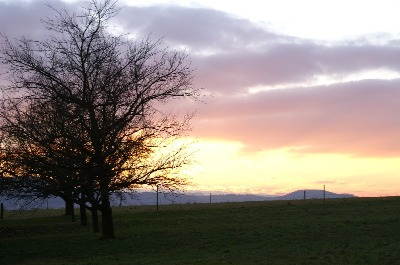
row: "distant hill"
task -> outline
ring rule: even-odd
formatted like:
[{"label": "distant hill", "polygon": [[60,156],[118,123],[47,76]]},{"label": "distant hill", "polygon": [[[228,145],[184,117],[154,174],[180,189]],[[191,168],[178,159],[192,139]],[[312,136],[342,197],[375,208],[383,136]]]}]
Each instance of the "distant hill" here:
[{"label": "distant hill", "polygon": [[[211,203],[232,202],[255,201],[263,201],[267,200],[272,197],[247,194],[225,194],[211,195],[193,194],[180,194],[176,195],[166,194],[159,194],[159,204],[174,204],[197,203],[210,203],[211,199]],[[155,205],[157,202],[156,194],[153,192],[143,192],[130,199],[123,203],[136,205],[140,204],[147,205]]]},{"label": "distant hill", "polygon": [[[176,196],[172,196],[168,194],[165,195],[161,194],[159,196],[159,204],[173,204],[196,203],[212,203],[233,202],[256,201],[281,200],[295,200],[304,199],[304,191],[305,191],[306,199],[324,199],[324,191],[322,190],[298,190],[282,196],[267,196],[247,194],[225,194],[215,195],[211,194],[211,199],[210,195],[192,194],[181,194]],[[125,203],[135,205],[139,204],[148,205],[156,205],[156,194],[151,192],[145,192],[140,194],[134,199],[130,199]],[[351,194],[339,194],[327,191],[325,191],[325,199],[339,198],[343,198],[356,197]]]},{"label": "distant hill", "polygon": [[[179,194],[175,195],[166,193],[166,194],[159,193],[158,199],[159,205],[174,204],[208,203],[211,203],[235,202],[279,200],[299,200],[304,199],[304,191],[306,199],[322,199],[324,195],[324,190],[298,190],[282,196],[267,196],[247,194],[210,194],[185,194]],[[23,201],[6,200],[4,197],[0,197],[0,202],[4,203],[5,209],[11,210],[39,208],[39,209],[54,208],[64,208],[64,203],[61,198],[52,198],[27,204]],[[113,196],[112,203],[113,206],[142,205],[157,205],[157,197],[155,192],[142,192],[140,193],[134,193],[127,195],[123,200]],[[355,197],[353,194],[337,194],[332,192],[326,191],[325,196],[326,199],[337,198],[344,198]]]},{"label": "distant hill", "polygon": [[[283,200],[295,200],[304,199],[305,196],[305,199],[323,199],[324,197],[324,191],[322,190],[298,190],[288,194],[274,198],[274,199]],[[325,197],[326,199],[335,198],[344,198],[355,197],[354,195],[350,194],[339,194],[327,191],[325,191]]]}]

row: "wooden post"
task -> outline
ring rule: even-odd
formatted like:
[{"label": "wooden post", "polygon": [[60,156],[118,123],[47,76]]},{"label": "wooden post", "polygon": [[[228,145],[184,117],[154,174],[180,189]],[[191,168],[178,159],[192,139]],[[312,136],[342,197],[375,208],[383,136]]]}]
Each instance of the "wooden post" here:
[{"label": "wooden post", "polygon": [[0,212],[1,212],[0,215],[0,219],[3,220],[4,214],[4,204],[2,203],[1,202],[0,209],[1,207]]},{"label": "wooden post", "polygon": [[304,200],[306,200],[306,190],[304,190]]},{"label": "wooden post", "polygon": [[324,184],[323,188],[324,186],[323,200],[325,202],[326,195],[325,186]]},{"label": "wooden post", "polygon": [[211,205],[212,201],[211,198],[211,194],[210,192],[209,198],[209,202]]},{"label": "wooden post", "polygon": [[156,195],[156,211],[160,210],[159,209],[159,187],[157,184]]}]

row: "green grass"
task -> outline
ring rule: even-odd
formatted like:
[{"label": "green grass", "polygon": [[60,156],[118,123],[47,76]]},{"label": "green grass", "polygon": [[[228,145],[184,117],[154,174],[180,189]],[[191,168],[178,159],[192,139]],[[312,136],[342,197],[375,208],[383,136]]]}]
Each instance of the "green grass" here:
[{"label": "green grass", "polygon": [[72,223],[58,211],[41,211],[26,213],[7,213],[4,220],[0,221],[0,264],[375,264],[398,264],[400,257],[400,198],[364,198],[328,200],[324,203],[320,200],[265,202],[211,204],[177,205],[161,206],[158,213],[152,206],[114,208],[114,217],[117,239],[113,240],[99,240],[99,234],[92,234],[89,227],[80,227],[78,223]]}]

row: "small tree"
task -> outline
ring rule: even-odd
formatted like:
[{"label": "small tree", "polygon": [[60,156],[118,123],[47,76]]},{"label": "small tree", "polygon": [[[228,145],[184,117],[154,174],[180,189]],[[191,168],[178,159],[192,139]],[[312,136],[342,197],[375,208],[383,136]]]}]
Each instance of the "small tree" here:
[{"label": "small tree", "polygon": [[[142,185],[162,185],[171,189],[178,189],[186,184],[186,179],[176,173],[178,169],[191,161],[184,147],[171,148],[171,142],[189,129],[190,115],[182,119],[162,113],[155,105],[177,98],[198,98],[198,92],[192,85],[193,72],[186,53],[162,48],[162,41],[153,41],[148,38],[138,42],[123,36],[115,36],[108,31],[109,20],[116,14],[115,1],[106,0],[102,3],[92,0],[81,14],[71,14],[66,11],[54,10],[55,17],[44,22],[47,29],[54,33],[47,41],[35,41],[24,37],[13,43],[3,35],[3,50],[2,63],[8,66],[10,85],[4,91],[7,98],[3,105],[3,133],[10,139],[12,150],[29,150],[30,152],[21,151],[16,157],[15,169],[27,176],[45,180],[51,191],[60,191],[67,187],[73,187],[73,194],[84,194],[84,196],[72,196],[77,203],[82,203],[81,198],[102,212],[102,232],[104,238],[114,238],[114,232],[110,196],[113,192]],[[33,154],[32,159],[20,159]]]},{"label": "small tree", "polygon": [[[2,146],[4,156],[2,160],[3,171],[7,169],[9,174],[13,177],[13,181],[9,188],[14,191],[12,196],[17,197],[21,195],[35,197],[39,196],[44,198],[52,195],[61,197],[66,203],[66,214],[74,217],[73,204],[78,202],[77,188],[82,178],[79,173],[88,156],[82,151],[83,135],[79,128],[74,125],[72,117],[68,115],[66,107],[55,101],[34,99],[22,106],[11,100],[4,101],[3,110],[3,123],[2,131],[8,135]],[[33,185],[36,181],[39,185]]]}]

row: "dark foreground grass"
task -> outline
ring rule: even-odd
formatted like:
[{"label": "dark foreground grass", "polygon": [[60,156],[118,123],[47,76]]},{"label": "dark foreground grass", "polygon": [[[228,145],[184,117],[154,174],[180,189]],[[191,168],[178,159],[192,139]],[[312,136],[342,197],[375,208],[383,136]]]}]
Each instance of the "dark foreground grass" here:
[{"label": "dark foreground grass", "polygon": [[5,220],[0,221],[0,264],[375,264],[400,264],[400,198],[367,198],[328,200],[324,203],[319,200],[267,202],[214,204],[180,205],[162,206],[157,213],[153,207],[124,207],[114,209],[117,239],[113,240],[99,240],[99,235],[90,232],[90,227],[84,228],[62,216],[60,211],[38,211],[35,215],[26,214],[22,217],[18,214],[9,213]]}]

